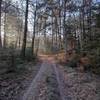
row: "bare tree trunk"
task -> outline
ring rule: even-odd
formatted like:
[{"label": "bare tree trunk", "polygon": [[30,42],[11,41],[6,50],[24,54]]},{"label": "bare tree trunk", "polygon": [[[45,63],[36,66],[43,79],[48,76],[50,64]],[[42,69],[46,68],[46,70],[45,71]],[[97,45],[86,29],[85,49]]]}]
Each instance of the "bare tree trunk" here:
[{"label": "bare tree trunk", "polygon": [[19,33],[18,42],[18,46],[20,49],[21,45],[21,33]]},{"label": "bare tree trunk", "polygon": [[7,15],[5,11],[4,20],[4,31],[3,44],[3,48],[6,48],[6,23]]},{"label": "bare tree trunk", "polygon": [[26,0],[26,7],[25,20],[24,33],[23,41],[21,53],[22,58],[25,58],[26,45],[27,37],[27,33],[28,29],[27,24],[28,26],[28,9],[29,5],[28,7],[29,3],[29,0]]},{"label": "bare tree trunk", "polygon": [[79,19],[80,25],[79,23],[80,27],[79,25],[80,33],[80,41],[81,51],[83,48],[83,38],[82,25],[82,19],[81,21],[82,17],[81,11],[80,9]]},{"label": "bare tree trunk", "polygon": [[44,38],[45,50],[46,53],[47,49],[46,47],[47,45],[47,41],[46,28],[46,22],[47,22],[45,18],[44,25],[45,26],[44,33]]},{"label": "bare tree trunk", "polygon": [[67,59],[67,39],[66,26],[66,21],[65,23],[66,19],[66,2],[68,1],[64,0],[64,17],[63,22],[63,26],[64,30],[63,28],[64,32],[63,35],[64,33],[64,41],[65,43],[64,42],[65,46],[65,54]]},{"label": "bare tree trunk", "polygon": [[[16,37],[15,46],[15,50],[17,48],[18,44],[18,39],[19,35],[17,35]],[[19,33],[18,32],[18,34],[19,34]]]},{"label": "bare tree trunk", "polygon": [[[19,50],[21,47],[22,36],[23,28],[23,21],[20,25],[20,27],[21,27],[19,31],[18,44]],[[21,15],[21,17],[22,17],[22,16]]]},{"label": "bare tree trunk", "polygon": [[59,26],[58,30],[59,40],[59,47],[61,50],[62,46],[61,35],[61,15],[60,4],[61,0],[59,0],[59,25],[57,26]]},{"label": "bare tree trunk", "polygon": [[88,26],[89,36],[89,40],[92,40],[92,36],[91,29],[91,10],[92,0],[89,0],[89,6],[88,4],[89,8],[88,21]]},{"label": "bare tree trunk", "polygon": [[0,49],[2,47],[2,43],[1,32],[1,10],[2,0],[0,0]]},{"label": "bare tree trunk", "polygon": [[35,52],[36,56],[38,55],[39,47],[40,38],[39,33],[40,28],[39,25],[39,18],[37,21],[37,37],[38,35],[37,42],[36,53]]},{"label": "bare tree trunk", "polygon": [[[32,55],[34,55],[35,51],[34,53],[34,48],[35,36],[35,31],[36,19],[36,13],[37,7],[35,10],[34,17],[34,21],[33,32],[32,43],[32,47],[31,45],[32,49],[31,52],[32,50]],[[36,6],[37,6],[37,5],[36,4]]]},{"label": "bare tree trunk", "polygon": [[54,27],[53,22],[54,24],[53,17],[53,13],[52,16],[52,48],[53,50],[54,42],[54,28],[53,25]]},{"label": "bare tree trunk", "polygon": [[57,17],[55,15],[55,38],[56,48],[58,44],[57,39],[58,41],[58,28]]},{"label": "bare tree trunk", "polygon": [[83,7],[82,14],[82,26],[83,30],[82,28],[83,35],[83,39],[87,38],[86,37],[85,28],[85,20],[84,16],[85,18],[84,13],[84,9]]},{"label": "bare tree trunk", "polygon": [[37,43],[36,54],[37,55],[38,55],[39,47],[40,38],[39,36]]}]

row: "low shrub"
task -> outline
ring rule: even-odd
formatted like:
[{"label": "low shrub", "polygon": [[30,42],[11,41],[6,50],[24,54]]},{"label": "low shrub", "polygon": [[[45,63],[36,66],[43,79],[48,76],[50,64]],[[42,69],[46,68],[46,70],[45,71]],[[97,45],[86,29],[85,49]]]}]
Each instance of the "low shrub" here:
[{"label": "low shrub", "polygon": [[79,58],[79,54],[74,54],[76,55],[72,55],[71,59],[69,60],[67,64],[68,66],[73,68],[77,67],[77,65],[79,61],[80,57]]},{"label": "low shrub", "polygon": [[31,50],[31,48],[27,48],[26,51],[25,56],[25,60],[29,62],[31,61],[35,61],[37,59],[37,55],[36,54],[32,55]]}]

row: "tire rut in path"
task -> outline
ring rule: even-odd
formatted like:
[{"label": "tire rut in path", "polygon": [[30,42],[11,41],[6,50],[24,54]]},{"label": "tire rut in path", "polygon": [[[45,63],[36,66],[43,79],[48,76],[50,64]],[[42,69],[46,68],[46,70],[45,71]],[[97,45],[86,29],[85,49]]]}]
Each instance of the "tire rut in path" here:
[{"label": "tire rut in path", "polygon": [[58,84],[59,92],[60,92],[61,100],[66,100],[66,96],[64,94],[63,84],[61,80],[60,79],[60,75],[59,71],[57,67],[57,64],[54,63],[53,66],[56,76]]},{"label": "tire rut in path", "polygon": [[45,61],[44,61],[41,66],[40,70],[39,71],[33,80],[31,84],[26,92],[21,100],[38,100],[36,99],[39,93],[39,84],[40,84],[45,80],[47,76],[54,72],[55,73],[58,84],[58,88],[60,95],[61,100],[67,100],[64,98],[66,98],[64,94],[63,83],[60,79],[60,75],[59,70],[57,67],[60,67],[56,65],[58,64],[54,63],[52,63]]},{"label": "tire rut in path", "polygon": [[35,97],[38,93],[38,89],[39,91],[38,87],[39,89],[38,84],[39,84],[45,79],[46,75],[47,74],[51,72],[49,71],[52,71],[50,64],[45,61],[44,63],[43,61],[43,65],[42,63],[41,67],[39,71],[33,80],[27,91],[24,95],[21,100],[35,100]]}]

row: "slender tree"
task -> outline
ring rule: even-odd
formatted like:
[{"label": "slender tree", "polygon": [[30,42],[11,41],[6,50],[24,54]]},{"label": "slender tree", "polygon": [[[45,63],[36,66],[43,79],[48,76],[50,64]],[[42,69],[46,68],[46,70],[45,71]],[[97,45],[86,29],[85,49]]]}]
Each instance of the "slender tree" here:
[{"label": "slender tree", "polygon": [[28,10],[29,4],[29,0],[26,0],[26,7],[25,20],[24,32],[23,41],[21,53],[22,58],[25,58],[26,45],[27,40],[27,36],[28,26],[27,27],[28,23]]},{"label": "slender tree", "polygon": [[64,36],[63,34],[64,38],[63,36],[64,40],[65,48],[65,54],[67,58],[67,38],[66,25],[66,5],[67,1],[65,0],[64,0],[64,6],[63,4],[64,9],[64,13],[63,16],[64,14],[63,18],[64,16],[63,21],[63,30],[64,34],[63,32]]},{"label": "slender tree", "polygon": [[1,10],[2,0],[0,0],[0,47],[2,47],[2,43],[1,34]]},{"label": "slender tree", "polygon": [[33,32],[32,40],[32,44],[31,48],[32,46],[31,50],[32,48],[31,52],[32,50],[32,56],[35,52],[34,51],[34,47],[35,37],[35,33],[36,29],[35,31],[36,26],[34,25],[36,25],[36,21],[37,11],[37,2],[36,0],[36,5],[34,15],[34,19]]}]

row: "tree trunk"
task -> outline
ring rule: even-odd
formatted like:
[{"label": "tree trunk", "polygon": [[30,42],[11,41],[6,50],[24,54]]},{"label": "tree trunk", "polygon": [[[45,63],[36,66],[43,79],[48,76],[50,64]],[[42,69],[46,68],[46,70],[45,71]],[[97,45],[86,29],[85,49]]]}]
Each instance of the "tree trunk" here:
[{"label": "tree trunk", "polygon": [[35,53],[37,57],[39,49],[40,36],[39,35],[39,28],[40,30],[39,23],[39,18],[37,21],[37,36],[38,36],[37,40],[37,44],[35,45],[37,45],[36,49],[36,53]]},{"label": "tree trunk", "polygon": [[[37,10],[36,8],[34,15],[34,22],[33,31],[32,44],[32,48],[31,52],[32,50],[32,55],[34,55],[35,51],[34,53],[34,48],[35,36],[35,30],[36,18],[36,10]],[[37,5],[36,4],[36,6],[37,6]]]},{"label": "tree trunk", "polygon": [[45,53],[47,50],[47,41],[46,28],[46,22],[47,22],[45,18],[44,25],[45,26],[44,29],[45,27],[44,32],[44,39],[45,49]]},{"label": "tree trunk", "polygon": [[81,51],[83,48],[83,38],[82,25],[82,19],[81,21],[82,17],[81,11],[80,9],[79,20],[80,24],[79,22],[80,35],[80,41]]},{"label": "tree trunk", "polygon": [[24,33],[23,41],[21,53],[22,58],[25,58],[26,45],[27,37],[28,25],[27,27],[28,23],[28,10],[29,0],[26,0],[26,7],[25,20]]},{"label": "tree trunk", "polygon": [[91,26],[91,12],[92,0],[89,0],[89,6],[88,4],[89,8],[88,21],[88,27],[89,37],[90,42],[92,39]]},{"label": "tree trunk", "polygon": [[62,24],[61,19],[61,15],[60,4],[60,0],[59,1],[59,26],[58,30],[59,38],[59,45],[60,51],[62,49],[62,45],[61,34],[61,22]]},{"label": "tree trunk", "polygon": [[6,23],[7,17],[7,13],[5,11],[4,20],[4,31],[3,44],[3,48],[6,48]]},{"label": "tree trunk", "polygon": [[2,47],[2,43],[1,32],[1,10],[2,0],[0,0],[0,49]]},{"label": "tree trunk", "polygon": [[20,50],[21,47],[21,33],[19,33],[18,42],[18,46]]},{"label": "tree trunk", "polygon": [[53,25],[54,27],[53,22],[54,24],[53,17],[53,13],[52,16],[52,48],[53,50],[54,42],[54,28]]},{"label": "tree trunk", "polygon": [[64,30],[63,28],[64,32],[63,35],[64,33],[64,41],[65,43],[64,42],[65,46],[65,54],[67,59],[67,39],[66,26],[66,21],[65,23],[66,19],[66,2],[68,1],[64,0],[64,17],[63,22],[63,26]]},{"label": "tree trunk", "polygon": [[55,40],[56,48],[57,50],[58,40],[57,42],[58,38],[58,28],[57,17],[55,15]]}]

